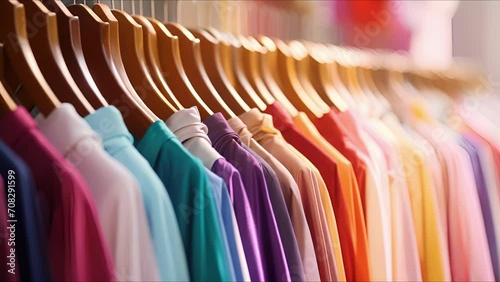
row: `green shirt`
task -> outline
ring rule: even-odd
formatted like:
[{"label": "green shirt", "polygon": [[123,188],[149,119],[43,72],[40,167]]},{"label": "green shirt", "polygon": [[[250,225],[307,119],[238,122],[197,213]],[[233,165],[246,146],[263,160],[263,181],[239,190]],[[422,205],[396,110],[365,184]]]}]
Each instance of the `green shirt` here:
[{"label": "green shirt", "polygon": [[201,162],[186,151],[171,131],[167,127],[163,121],[156,121],[147,131],[142,139],[135,142],[138,150],[150,164],[158,175],[167,189],[172,201],[183,240],[190,272],[190,276],[193,281],[227,281],[232,280],[230,266],[227,255],[228,251],[223,238],[221,226],[217,214],[217,209],[215,201],[205,169]]}]

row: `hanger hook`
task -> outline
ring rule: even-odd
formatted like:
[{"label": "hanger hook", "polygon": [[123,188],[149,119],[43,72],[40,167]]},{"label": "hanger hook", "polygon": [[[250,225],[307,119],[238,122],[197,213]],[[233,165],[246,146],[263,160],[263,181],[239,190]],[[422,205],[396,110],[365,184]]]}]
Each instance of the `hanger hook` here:
[{"label": "hanger hook", "polygon": [[156,8],[156,5],[155,0],[150,0],[150,4],[151,16],[152,18],[156,18],[156,12],[155,14],[156,10],[155,12]]}]

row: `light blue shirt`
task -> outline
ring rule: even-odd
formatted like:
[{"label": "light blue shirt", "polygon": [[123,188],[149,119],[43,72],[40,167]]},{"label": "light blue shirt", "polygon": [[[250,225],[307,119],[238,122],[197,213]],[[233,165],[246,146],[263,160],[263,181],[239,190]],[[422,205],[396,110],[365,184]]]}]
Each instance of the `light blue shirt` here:
[{"label": "light blue shirt", "polygon": [[190,281],[189,272],[183,243],[174,209],[170,198],[164,185],[149,163],[137,150],[133,144],[133,138],[127,128],[119,111],[113,105],[99,109],[85,118],[88,124],[99,134],[103,141],[105,150],[115,159],[124,165],[136,178],[140,186],[155,251],[155,255],[162,281]]},{"label": "light blue shirt", "polygon": [[209,170],[205,168],[214,197],[215,202],[218,209],[218,215],[222,228],[222,232],[225,239],[225,243],[229,252],[227,254],[231,264],[231,268],[235,271],[232,274],[236,281],[244,281],[240,260],[237,247],[233,223],[234,212],[227,188],[222,178],[221,178]]}]

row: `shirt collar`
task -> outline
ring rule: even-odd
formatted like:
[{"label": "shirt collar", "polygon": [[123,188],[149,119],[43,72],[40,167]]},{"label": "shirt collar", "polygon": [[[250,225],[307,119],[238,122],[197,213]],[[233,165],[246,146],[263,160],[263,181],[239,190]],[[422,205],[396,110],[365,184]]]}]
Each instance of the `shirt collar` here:
[{"label": "shirt collar", "polygon": [[240,138],[236,132],[231,128],[221,113],[216,113],[211,116],[207,118],[204,122],[208,127],[209,129],[208,135],[213,144],[214,148],[218,148],[228,141],[233,140],[241,144]]},{"label": "shirt collar", "polygon": [[253,138],[257,141],[261,140],[265,137],[271,135],[281,135],[280,131],[275,128],[273,123],[273,119],[271,115],[262,113],[257,109],[252,109],[247,112],[240,115],[239,117],[242,122],[246,124],[247,130],[251,133]]},{"label": "shirt collar", "polygon": [[199,112],[196,106],[178,111],[172,115],[169,119],[165,121],[166,124],[170,129],[177,137],[179,141],[183,143],[188,140],[195,137],[202,138],[211,144],[210,138],[208,136],[208,128],[203,122],[202,124]]},{"label": "shirt collar", "polygon": [[76,144],[80,141],[87,138],[92,138],[99,142],[100,144],[101,140],[99,137],[90,127],[83,118],[80,117],[73,106],[68,103],[63,103],[49,114],[46,118],[41,115],[36,117],[40,129],[55,148],[56,148],[64,155],[66,155],[74,149]]},{"label": "shirt collar", "polygon": [[273,116],[274,125],[278,130],[283,131],[293,127],[294,124],[291,116],[290,115],[282,105],[277,101],[272,104],[268,106],[265,112]]},{"label": "shirt collar", "polygon": [[223,157],[212,147],[212,144],[207,134],[208,133],[208,129],[206,125],[202,123],[197,107],[192,107],[192,108],[180,110],[173,114],[166,122],[166,124],[173,132],[182,143],[185,148],[192,154],[202,160],[203,163],[206,168],[211,169],[215,161]]},{"label": "shirt collar", "polygon": [[106,146],[107,142],[121,137],[125,138],[128,142],[133,143],[133,138],[125,124],[121,114],[116,107],[112,106],[107,106],[100,108],[93,113],[85,117],[86,122],[90,125],[93,130],[99,134]]},{"label": "shirt collar", "polygon": [[0,130],[0,139],[2,139],[7,146],[11,147],[28,131],[33,128],[36,128],[37,126],[35,121],[24,107],[19,106],[15,110],[4,115],[0,120],[0,128],[8,130]]},{"label": "shirt collar", "polygon": [[156,159],[159,155],[163,145],[168,141],[172,139],[176,139],[175,135],[173,134],[163,121],[159,120],[151,125],[148,129],[144,135],[142,139],[138,140],[135,145],[138,151],[147,159],[149,163],[153,166],[156,161]]},{"label": "shirt collar", "polygon": [[231,128],[240,136],[241,140],[245,145],[250,146],[250,142],[252,138],[252,134],[247,128],[247,127],[239,117],[233,117],[227,121]]}]

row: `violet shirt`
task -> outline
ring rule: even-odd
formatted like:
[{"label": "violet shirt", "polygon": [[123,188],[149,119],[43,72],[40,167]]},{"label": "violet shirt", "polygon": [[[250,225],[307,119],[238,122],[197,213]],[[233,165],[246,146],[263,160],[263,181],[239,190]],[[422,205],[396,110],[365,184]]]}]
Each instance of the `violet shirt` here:
[{"label": "violet shirt", "polygon": [[[474,174],[483,217],[491,258],[493,266],[497,266],[498,264],[497,244],[495,236],[494,223],[492,215],[492,210],[490,206],[488,190],[487,189],[484,176],[483,171],[477,151],[480,144],[478,144],[478,140],[475,140],[474,136],[466,134],[463,138],[465,139],[461,143],[462,147],[466,150],[469,155]],[[493,267],[496,276],[498,276],[498,269]]]},{"label": "violet shirt", "polygon": [[259,241],[257,235],[257,230],[251,206],[239,171],[224,158],[220,158],[213,163],[211,171],[223,179],[227,187],[233,206],[246,258],[250,275],[252,281],[264,281],[264,275],[262,255],[259,246]]},{"label": "violet shirt", "polygon": [[84,179],[76,169],[58,153],[40,132],[34,120],[22,106],[3,116],[0,120],[0,137],[28,166],[32,172],[38,194],[46,234],[53,279],[57,281],[111,281],[116,279],[110,253],[103,236],[92,196]]},{"label": "violet shirt", "polygon": [[247,146],[243,144],[242,147],[259,161],[264,174],[268,191],[278,227],[280,236],[284,249],[292,281],[305,281],[305,277],[302,260],[300,254],[296,237],[292,225],[289,213],[288,212],[279,180],[275,172],[272,168],[266,161]]},{"label": "violet shirt", "polygon": [[220,113],[216,113],[205,120],[204,123],[208,126],[209,130],[208,135],[212,142],[214,148],[240,172],[252,209],[256,223],[261,252],[269,255],[262,256],[265,280],[276,281],[289,281],[291,280],[286,258],[277,225],[274,213],[272,208],[264,175],[259,163],[253,156],[241,147],[241,142],[238,135],[234,132]]}]

